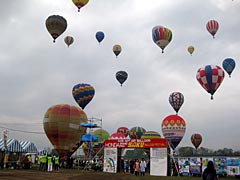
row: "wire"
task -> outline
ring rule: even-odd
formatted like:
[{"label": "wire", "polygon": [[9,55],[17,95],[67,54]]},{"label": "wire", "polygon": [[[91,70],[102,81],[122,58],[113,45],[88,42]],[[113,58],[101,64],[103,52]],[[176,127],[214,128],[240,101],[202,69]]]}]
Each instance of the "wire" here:
[{"label": "wire", "polygon": [[46,134],[43,132],[39,132],[29,131],[14,129],[2,126],[0,126],[0,128],[7,129],[13,131],[26,133],[39,134]]}]

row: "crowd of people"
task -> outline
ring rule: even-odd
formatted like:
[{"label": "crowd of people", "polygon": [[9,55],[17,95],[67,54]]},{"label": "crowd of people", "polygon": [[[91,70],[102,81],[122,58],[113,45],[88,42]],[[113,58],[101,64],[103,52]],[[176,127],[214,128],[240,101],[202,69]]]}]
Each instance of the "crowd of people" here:
[{"label": "crowd of people", "polygon": [[121,163],[121,167],[124,173],[129,173],[133,174],[137,176],[145,176],[146,171],[147,172],[149,172],[150,169],[149,168],[150,162],[146,162],[144,158],[140,159],[142,160],[134,159],[136,160],[129,160],[131,161],[125,160],[126,161],[122,160]]}]

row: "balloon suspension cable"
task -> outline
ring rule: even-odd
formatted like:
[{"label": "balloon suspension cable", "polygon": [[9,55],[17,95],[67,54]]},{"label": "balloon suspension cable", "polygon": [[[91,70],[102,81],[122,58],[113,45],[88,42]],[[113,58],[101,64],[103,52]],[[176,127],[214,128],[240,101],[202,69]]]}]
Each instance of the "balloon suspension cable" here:
[{"label": "balloon suspension cable", "polygon": [[215,39],[215,36],[213,36],[213,39]]},{"label": "balloon suspension cable", "polygon": [[[172,155],[170,151],[170,155],[171,159],[172,158],[174,165],[175,168],[178,174],[178,176],[180,176],[179,172],[176,161],[175,162],[174,155],[175,152],[173,144],[169,141],[168,140],[168,144],[171,149],[172,147],[173,152]],[[172,173],[171,177],[173,175]]]},{"label": "balloon suspension cable", "polygon": [[231,75],[229,75],[229,78],[231,78]]},{"label": "balloon suspension cable", "polygon": [[162,53],[164,53],[164,50],[162,50]]},{"label": "balloon suspension cable", "polygon": [[78,12],[80,12],[80,8],[78,8]]},{"label": "balloon suspension cable", "polygon": [[55,43],[56,42],[54,38],[53,43]]},{"label": "balloon suspension cable", "polygon": [[122,83],[121,86],[122,88]]},{"label": "balloon suspension cable", "polygon": [[211,100],[213,100],[213,95],[211,95]]}]

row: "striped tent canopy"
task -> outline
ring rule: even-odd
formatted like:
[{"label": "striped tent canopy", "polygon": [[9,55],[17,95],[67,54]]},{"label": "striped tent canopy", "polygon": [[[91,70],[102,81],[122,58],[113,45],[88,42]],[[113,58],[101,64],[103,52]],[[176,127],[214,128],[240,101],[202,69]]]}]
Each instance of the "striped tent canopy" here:
[{"label": "striped tent canopy", "polygon": [[19,141],[20,144],[23,149],[24,152],[29,153],[38,153],[37,147],[34,145],[35,144],[29,141]]},{"label": "striped tent canopy", "polygon": [[[22,147],[19,142],[15,139],[7,139],[7,150],[10,152],[24,152]],[[0,151],[5,151],[4,144],[4,140],[2,139],[0,139]]]}]

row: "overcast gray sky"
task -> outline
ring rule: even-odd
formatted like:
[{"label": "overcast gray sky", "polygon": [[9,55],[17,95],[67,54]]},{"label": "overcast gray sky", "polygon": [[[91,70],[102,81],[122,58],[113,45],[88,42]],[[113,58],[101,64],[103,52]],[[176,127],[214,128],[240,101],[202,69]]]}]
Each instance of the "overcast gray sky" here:
[{"label": "overcast gray sky", "polygon": [[[194,133],[200,133],[203,137],[202,147],[217,149],[226,147],[236,150],[240,149],[239,133],[240,119],[239,109],[240,105],[239,98],[240,86],[239,82],[240,74],[238,65],[240,52],[240,20],[239,16],[240,8],[240,0],[222,0],[148,0],[92,0],[78,12],[71,0],[60,0],[56,1],[43,0],[39,1],[33,0],[11,1],[1,1],[0,10],[1,39],[0,44],[0,131],[5,127],[12,129],[26,131],[43,132],[43,117],[48,108],[53,105],[65,103],[78,106],[72,96],[72,87],[78,83],[90,83],[95,89],[95,95],[93,99],[84,110],[88,117],[102,118],[103,126],[110,134],[115,132],[119,126],[125,126],[129,128],[139,125],[147,130],[157,131],[162,135],[161,126],[162,120],[167,116],[175,113],[168,101],[169,95],[176,90],[180,92],[185,96],[185,101],[178,114],[186,121],[186,132],[179,146],[192,146],[190,136]],[[236,61],[236,67],[230,79],[226,74],[222,84],[214,95],[214,100],[210,100],[210,96],[200,85],[195,78],[198,68],[210,64],[222,66],[222,61],[229,56]],[[67,20],[68,26],[66,31],[53,44],[52,39],[45,26],[45,21],[49,15],[62,15]],[[161,49],[152,40],[152,28],[157,25],[162,25],[170,28],[174,36],[171,42],[165,49],[165,53],[161,54]],[[45,134],[35,134],[9,130],[9,137],[19,140],[26,140],[34,142],[40,150],[51,145]],[[212,19],[218,20],[220,26],[214,40],[206,29],[206,22]],[[115,73],[119,70],[126,70],[129,76],[122,88],[115,78]],[[122,51],[117,60],[111,49],[114,44],[122,45]],[[95,38],[96,31],[103,31],[106,35],[100,46]],[[63,39],[68,35],[73,36],[75,41],[68,49]],[[188,45],[193,45],[196,49],[191,57],[187,51]]]}]

